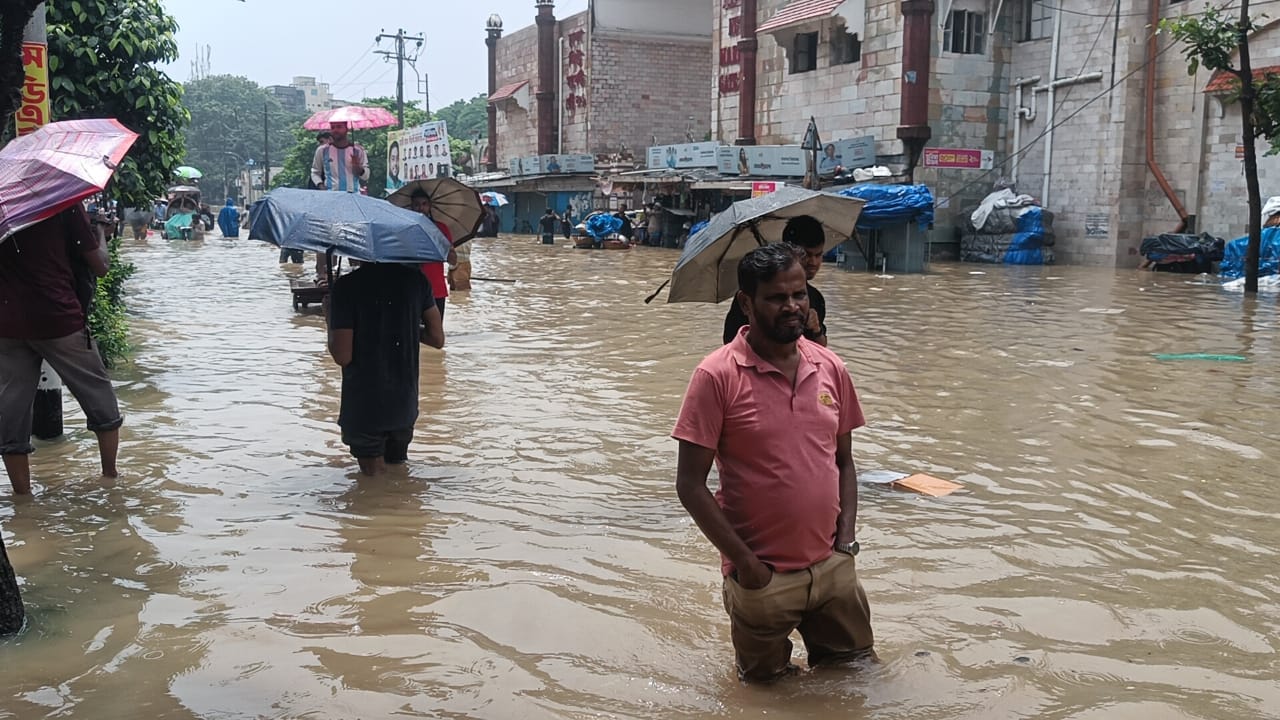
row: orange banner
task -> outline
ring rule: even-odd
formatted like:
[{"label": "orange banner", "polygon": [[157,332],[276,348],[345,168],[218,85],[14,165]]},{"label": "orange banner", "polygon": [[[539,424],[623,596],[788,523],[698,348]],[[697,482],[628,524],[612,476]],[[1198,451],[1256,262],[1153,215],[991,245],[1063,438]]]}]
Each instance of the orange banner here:
[{"label": "orange banner", "polygon": [[29,134],[50,121],[48,53],[47,45],[42,43],[24,42],[22,49],[22,58],[25,76],[21,94],[22,103],[15,116],[17,136]]}]

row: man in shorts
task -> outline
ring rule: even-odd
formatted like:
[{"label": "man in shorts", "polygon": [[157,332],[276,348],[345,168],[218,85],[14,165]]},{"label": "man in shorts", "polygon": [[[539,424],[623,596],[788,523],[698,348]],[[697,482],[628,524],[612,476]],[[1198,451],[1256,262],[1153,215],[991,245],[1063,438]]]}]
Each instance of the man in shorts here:
[{"label": "man in shorts", "polygon": [[419,382],[419,343],[441,349],[446,339],[429,280],[415,265],[362,263],[357,269],[337,279],[331,292],[329,327],[329,350],[335,362],[342,367],[343,376],[339,422],[344,440],[365,476],[380,474],[388,464],[404,464],[418,414]]},{"label": "man in shorts", "polygon": [[115,477],[120,425],[123,421],[115,394],[96,345],[87,332],[87,306],[95,280],[107,274],[110,261],[101,228],[93,226],[83,206],[78,203],[55,216],[20,231],[0,243],[0,454],[15,494],[31,494],[29,455],[34,449],[30,441],[33,419],[32,406],[40,379],[42,360],[47,361],[73,394],[86,415],[88,429],[97,435],[103,476]]},{"label": "man in shorts", "polygon": [[[752,250],[738,265],[738,298],[750,320],[733,341],[707,356],[694,371],[672,436],[679,441],[676,487],[681,503],[722,556],[723,593],[740,678],[753,682],[768,682],[793,672],[791,633],[797,629],[805,643],[810,667],[875,659],[869,605],[856,573],[858,488],[851,448],[851,430],[865,425],[856,392],[842,360],[824,347],[802,336],[810,308],[801,248],[781,242]],[[719,467],[719,489],[713,496],[706,483],[713,462]]]}]

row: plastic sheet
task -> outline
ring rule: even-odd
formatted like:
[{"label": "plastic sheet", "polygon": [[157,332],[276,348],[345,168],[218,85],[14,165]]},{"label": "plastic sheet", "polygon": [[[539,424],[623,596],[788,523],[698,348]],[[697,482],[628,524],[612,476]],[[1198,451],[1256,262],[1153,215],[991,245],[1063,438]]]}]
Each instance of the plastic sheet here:
[{"label": "plastic sheet", "polygon": [[[1259,276],[1276,275],[1280,264],[1280,227],[1262,228]],[[1227,279],[1236,279],[1244,276],[1244,263],[1248,242],[1248,235],[1231,241],[1225,247],[1219,275]]]},{"label": "plastic sheet", "polygon": [[623,227],[623,221],[619,218],[612,215],[601,213],[588,218],[584,224],[587,233],[592,237],[598,240],[617,233]]},{"label": "plastic sheet", "polygon": [[859,198],[866,202],[856,225],[859,230],[877,229],[892,225],[915,221],[923,231],[934,222],[934,197],[926,185],[898,185],[864,184],[838,190],[835,194],[845,197]]}]

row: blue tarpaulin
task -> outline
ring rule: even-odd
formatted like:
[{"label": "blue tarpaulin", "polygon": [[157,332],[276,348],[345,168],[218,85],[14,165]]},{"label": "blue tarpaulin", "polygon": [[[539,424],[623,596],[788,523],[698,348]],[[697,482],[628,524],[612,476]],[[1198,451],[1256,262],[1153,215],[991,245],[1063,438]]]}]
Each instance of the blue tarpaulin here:
[{"label": "blue tarpaulin", "polygon": [[866,203],[857,221],[857,228],[861,230],[877,229],[892,225],[915,221],[923,231],[934,221],[934,197],[926,185],[885,185],[868,183],[842,189],[834,193],[842,196],[862,199]]},{"label": "blue tarpaulin", "polygon": [[[1259,276],[1277,275],[1280,264],[1280,227],[1268,227],[1262,229]],[[1245,273],[1245,258],[1248,242],[1248,235],[1231,241],[1225,247],[1220,269],[1221,276],[1228,280],[1243,277]]]},{"label": "blue tarpaulin", "polygon": [[623,225],[622,219],[612,215],[601,213],[588,218],[584,225],[587,232],[590,236],[598,240],[602,239],[619,231]]}]

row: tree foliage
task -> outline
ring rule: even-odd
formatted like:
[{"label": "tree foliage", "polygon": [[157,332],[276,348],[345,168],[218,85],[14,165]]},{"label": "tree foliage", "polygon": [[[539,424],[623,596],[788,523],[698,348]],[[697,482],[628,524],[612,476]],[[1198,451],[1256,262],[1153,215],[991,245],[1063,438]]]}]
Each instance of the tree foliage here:
[{"label": "tree foliage", "polygon": [[469,100],[459,100],[439,110],[436,114],[437,118],[446,122],[451,137],[466,142],[469,150],[470,142],[477,137],[487,137],[487,113],[488,103],[486,94],[480,94]]},{"label": "tree foliage", "polygon": [[305,115],[285,111],[277,100],[254,82],[244,77],[227,75],[213,75],[187,82],[184,86],[183,103],[192,117],[186,136],[184,163],[200,169],[204,175],[199,185],[207,192],[235,196],[241,169],[251,160],[260,168],[269,159],[274,165],[282,160],[295,143],[294,130],[305,119]]},{"label": "tree foliage", "polygon": [[[1159,28],[1183,43],[1182,53],[1186,59],[1189,74],[1193,75],[1202,67],[1215,72],[1225,72],[1235,76],[1233,80],[1233,91],[1223,98],[1225,103],[1238,102],[1242,88],[1242,72],[1233,61],[1241,42],[1259,28],[1251,18],[1242,27],[1237,19],[1225,15],[1222,10],[1211,6],[1201,14],[1162,20]],[[1254,102],[1252,122],[1254,137],[1266,139],[1269,145],[1267,155],[1280,154],[1280,74],[1268,74],[1260,78],[1253,78]]]},{"label": "tree foliage", "polygon": [[174,61],[178,55],[174,35],[178,26],[159,0],[72,0],[47,3],[52,115],[58,120],[113,116],[140,136],[114,175],[113,194],[126,206],[149,207],[153,199],[162,193],[183,155],[183,131],[190,118],[182,103],[182,87],[155,66]]},{"label": "tree foliage", "polygon": [[34,11],[41,0],[1,0],[0,5],[0,118],[8,118],[19,108],[21,101],[21,89],[25,76],[22,62],[21,49],[24,30]]}]

